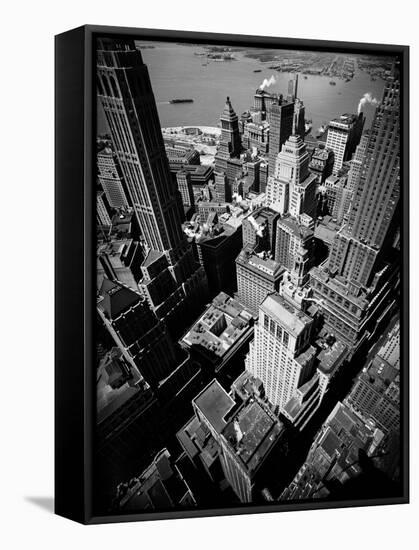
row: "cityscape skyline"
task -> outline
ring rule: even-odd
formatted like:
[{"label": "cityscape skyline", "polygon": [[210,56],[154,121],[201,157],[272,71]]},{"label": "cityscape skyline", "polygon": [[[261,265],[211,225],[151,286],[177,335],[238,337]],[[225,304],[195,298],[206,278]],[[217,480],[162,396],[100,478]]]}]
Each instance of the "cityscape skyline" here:
[{"label": "cityscape skyline", "polygon": [[[299,82],[314,74],[295,57],[286,63],[291,72],[286,90],[276,93],[264,82],[253,91],[253,103],[241,114],[234,109],[234,90],[227,89],[219,111],[219,128],[183,125],[173,129],[161,128],[155,96],[142,50],[132,39],[97,39],[97,98],[107,125],[97,136],[97,399],[96,467],[94,507],[102,513],[189,508],[233,507],[242,504],[322,499],[337,500],[394,496],[401,492],[400,451],[400,317],[400,85],[394,60],[371,66],[362,57],[330,53],[331,62],[317,74],[348,82],[360,71],[384,82],[383,97],[360,96],[357,112],[344,111],[314,137],[306,98],[300,96]],[[201,46],[194,54],[205,62],[240,63],[230,48]],[[193,97],[175,97],[170,100],[174,109],[195,102]],[[371,126],[365,127],[364,105],[375,108]],[[257,51],[258,61],[278,62]]]}]

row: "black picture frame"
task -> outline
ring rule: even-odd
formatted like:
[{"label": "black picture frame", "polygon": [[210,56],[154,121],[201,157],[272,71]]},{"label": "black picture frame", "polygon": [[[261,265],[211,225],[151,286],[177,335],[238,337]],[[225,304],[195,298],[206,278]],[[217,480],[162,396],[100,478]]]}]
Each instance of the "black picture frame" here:
[{"label": "black picture frame", "polygon": [[[86,524],[257,513],[297,510],[310,510],[340,507],[399,504],[409,502],[409,188],[409,52],[408,46],[205,33],[86,25],[55,36],[55,309],[55,514]],[[248,505],[235,508],[160,512],[105,516],[94,516],[92,509],[92,449],[95,403],[94,386],[91,367],[94,358],[95,286],[94,226],[95,222],[94,178],[95,170],[94,153],[95,133],[94,40],[97,36],[122,37],[149,40],[231,45],[241,45],[342,52],[383,53],[399,56],[402,87],[401,186],[402,219],[401,314],[401,357],[404,375],[401,383],[402,469],[403,495],[397,498],[285,503],[265,505]]]}]

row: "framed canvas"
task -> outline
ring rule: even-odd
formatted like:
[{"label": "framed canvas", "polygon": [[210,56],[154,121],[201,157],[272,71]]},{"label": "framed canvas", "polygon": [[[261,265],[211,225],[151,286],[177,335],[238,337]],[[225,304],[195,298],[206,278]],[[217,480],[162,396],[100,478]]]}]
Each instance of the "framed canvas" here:
[{"label": "framed canvas", "polygon": [[84,524],[401,503],[408,503],[408,163],[409,51],[407,46],[367,44],[125,28],[86,26],[56,36],[56,261],[55,512]]}]

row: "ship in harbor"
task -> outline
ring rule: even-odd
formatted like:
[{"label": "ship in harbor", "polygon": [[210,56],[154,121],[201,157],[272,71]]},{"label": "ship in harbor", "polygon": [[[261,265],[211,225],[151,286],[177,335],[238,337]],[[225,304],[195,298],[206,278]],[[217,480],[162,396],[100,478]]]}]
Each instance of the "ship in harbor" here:
[{"label": "ship in harbor", "polygon": [[261,72],[261,69],[257,69],[253,70],[254,73],[258,73]]},{"label": "ship in harbor", "polygon": [[170,104],[187,103],[191,103],[195,100],[192,99],[176,98],[169,101]]}]

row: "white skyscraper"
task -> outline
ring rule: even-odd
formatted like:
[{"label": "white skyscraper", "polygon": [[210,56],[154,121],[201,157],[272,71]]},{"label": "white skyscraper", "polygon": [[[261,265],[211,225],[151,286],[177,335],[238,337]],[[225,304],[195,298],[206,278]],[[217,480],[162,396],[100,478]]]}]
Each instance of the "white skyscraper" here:
[{"label": "white skyscraper", "polygon": [[312,324],[312,319],[300,310],[293,306],[278,294],[274,293],[266,297],[259,309],[259,318],[255,328],[254,339],[251,343],[249,352],[246,358],[246,370],[262,381],[266,395],[271,403],[281,412],[300,386],[306,382],[312,375],[315,350],[310,344],[310,339]]},{"label": "white skyscraper", "polygon": [[333,174],[338,174],[342,167],[344,162],[350,159],[355,149],[359,142],[365,119],[364,120],[362,113],[360,115],[348,114],[341,115],[339,119],[330,120],[327,136],[326,147],[332,150],[334,154]]},{"label": "white skyscraper", "polygon": [[292,216],[296,217],[305,212],[314,218],[316,209],[315,198],[315,193],[316,179],[315,175],[309,173],[308,169],[310,158],[305,145],[300,136],[292,134],[284,144],[280,153],[278,153],[274,174],[268,178],[268,182],[266,192],[267,198],[266,202],[269,207],[277,211],[282,215],[289,212]]}]

